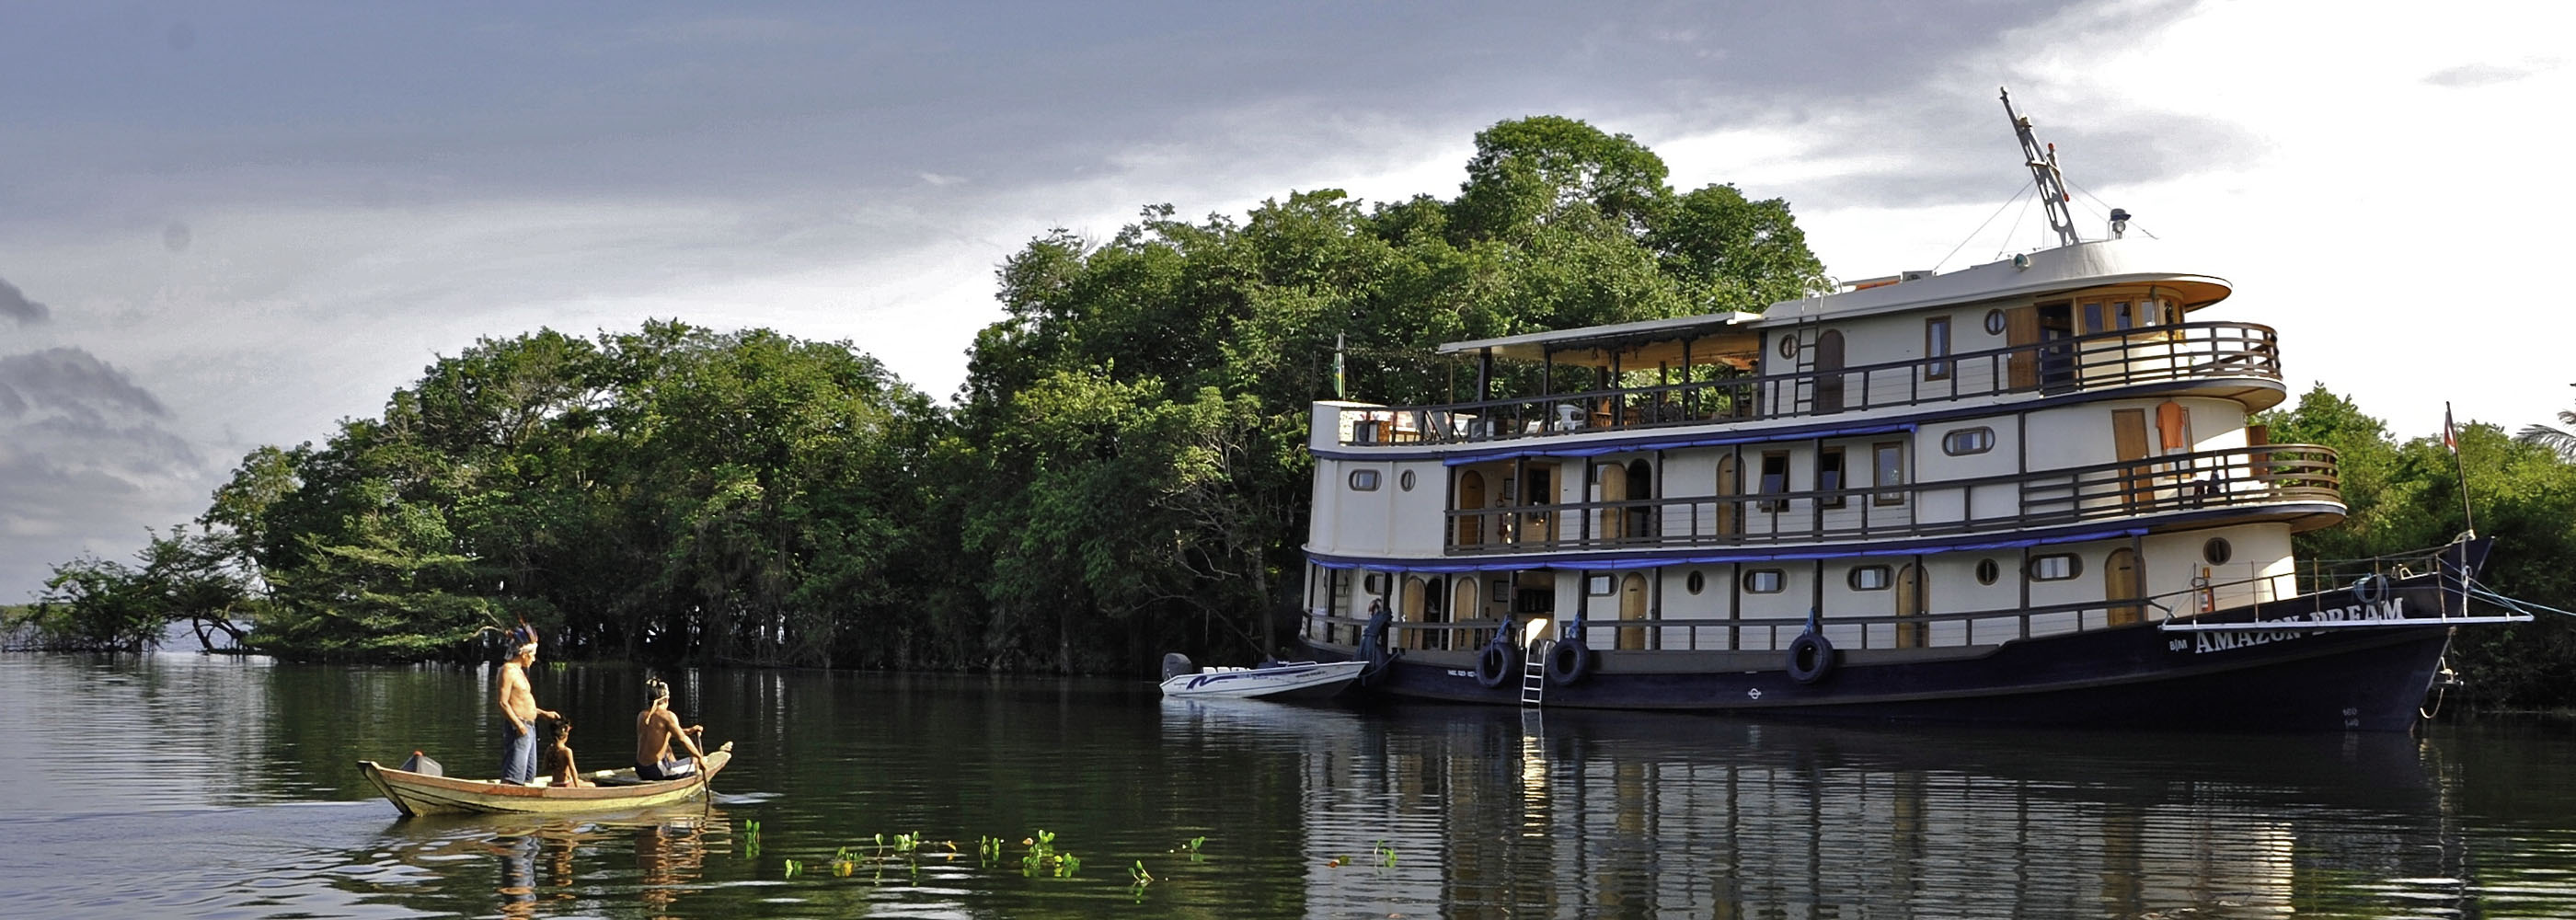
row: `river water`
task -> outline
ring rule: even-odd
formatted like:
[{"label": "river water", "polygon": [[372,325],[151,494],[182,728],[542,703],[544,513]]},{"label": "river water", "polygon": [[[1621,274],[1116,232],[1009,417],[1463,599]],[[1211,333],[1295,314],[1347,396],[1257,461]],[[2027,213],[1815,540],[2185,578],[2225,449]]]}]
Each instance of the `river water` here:
[{"label": "river water", "polygon": [[[0,781],[0,917],[1494,917],[2475,917],[2576,916],[2576,726],[2543,720],[2434,725],[2417,737],[2086,734],[1758,723],[1706,717],[1429,707],[1359,712],[1266,704],[1165,703],[1141,682],[747,671],[672,674],[679,710],[737,748],[714,803],[572,819],[398,818],[354,766],[425,750],[457,775],[488,775],[497,764],[489,668],[351,668],[162,653],[137,660],[0,654],[0,735],[20,742]],[[569,715],[585,769],[621,765],[644,674],[624,667],[539,665],[538,700]],[[1025,869],[1039,830],[1082,863],[1069,878]],[[912,833],[929,842],[903,853],[892,838]],[[829,865],[845,846],[854,858],[845,877]]]}]

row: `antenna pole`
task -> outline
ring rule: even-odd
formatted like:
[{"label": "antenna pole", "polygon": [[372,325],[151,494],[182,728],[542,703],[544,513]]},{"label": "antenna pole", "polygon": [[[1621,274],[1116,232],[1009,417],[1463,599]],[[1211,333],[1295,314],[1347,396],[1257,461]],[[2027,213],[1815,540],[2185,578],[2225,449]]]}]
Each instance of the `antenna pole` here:
[{"label": "antenna pole", "polygon": [[2069,200],[2056,159],[2053,145],[2041,145],[2034,136],[2030,119],[2017,113],[2010,102],[2008,90],[1999,87],[2002,101],[2024,153],[2026,163],[2032,171],[2051,226],[2056,233],[2062,246],[2072,246],[2082,242],[2076,233],[2068,204]]}]

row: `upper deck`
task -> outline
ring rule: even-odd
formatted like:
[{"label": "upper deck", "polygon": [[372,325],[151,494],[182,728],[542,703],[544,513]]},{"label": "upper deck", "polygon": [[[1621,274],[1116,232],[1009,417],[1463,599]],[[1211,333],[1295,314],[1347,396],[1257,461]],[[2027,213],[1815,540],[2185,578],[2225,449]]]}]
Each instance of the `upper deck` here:
[{"label": "upper deck", "polygon": [[[1956,272],[1775,305],[1765,314],[1716,314],[1454,343],[1440,350],[1478,359],[1478,399],[1432,405],[1344,408],[1337,424],[1312,437],[1317,450],[1562,439],[1691,426],[1803,428],[1836,416],[1895,416],[2073,395],[2171,393],[2234,399],[2257,411],[2285,397],[2274,330],[2251,322],[2184,322],[2184,315],[2228,296],[2227,282],[2210,276],[2167,270],[2154,248],[2116,239],[2065,247]],[[1488,384],[1496,360],[1541,364],[1545,381],[1562,379],[1564,367],[1591,369],[1597,385],[1589,389],[1496,397]]]}]

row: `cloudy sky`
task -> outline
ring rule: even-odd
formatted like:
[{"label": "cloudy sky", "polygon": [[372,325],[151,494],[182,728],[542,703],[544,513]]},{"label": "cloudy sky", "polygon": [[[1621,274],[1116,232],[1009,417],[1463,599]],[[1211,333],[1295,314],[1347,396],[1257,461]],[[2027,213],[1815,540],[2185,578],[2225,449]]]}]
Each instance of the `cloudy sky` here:
[{"label": "cloudy sky", "polygon": [[1338,186],[1368,201],[1455,193],[1475,131],[1503,118],[1559,113],[1632,135],[1669,161],[1677,188],[1724,182],[1789,201],[1831,274],[1848,278],[1984,262],[2041,244],[2039,219],[2004,205],[2027,179],[1994,93],[2003,84],[2059,150],[2088,234],[2110,204],[2135,212],[2137,229],[2196,250],[2239,291],[2220,313],[2278,327],[2295,389],[2321,380],[2408,436],[2437,432],[2446,398],[2467,418],[2520,427],[2576,405],[2562,251],[2576,200],[2560,162],[2576,85],[2566,54],[2576,3],[1561,3],[1557,2],[1213,4],[1193,3],[738,4],[0,4],[0,604],[28,599],[52,564],[86,552],[126,560],[153,529],[192,519],[246,450],[327,439],[337,419],[370,415],[439,355],[544,326],[586,335],[660,318],[852,341],[934,396],[955,391],[973,332],[995,318],[994,266],[1051,226],[1106,236],[1149,204],[1231,214],[1291,190]]}]

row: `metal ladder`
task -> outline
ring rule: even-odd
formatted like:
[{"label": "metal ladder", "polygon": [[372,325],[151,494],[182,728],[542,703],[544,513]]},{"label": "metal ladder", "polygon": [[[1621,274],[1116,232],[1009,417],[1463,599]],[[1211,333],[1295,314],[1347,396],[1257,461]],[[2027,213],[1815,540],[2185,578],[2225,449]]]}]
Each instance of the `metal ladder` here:
[{"label": "metal ladder", "polygon": [[1525,656],[1520,701],[1523,708],[1543,706],[1546,686],[1546,675],[1545,664],[1556,641],[1550,640],[1538,643],[1528,649]]}]

